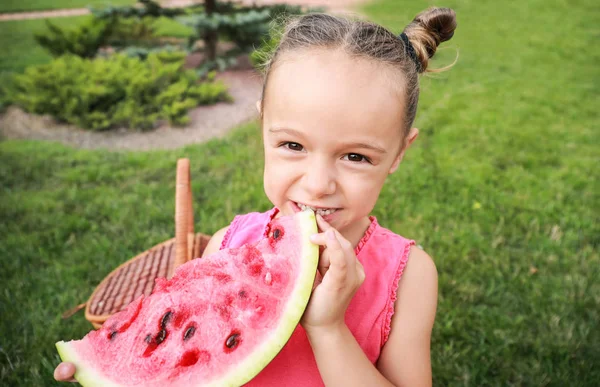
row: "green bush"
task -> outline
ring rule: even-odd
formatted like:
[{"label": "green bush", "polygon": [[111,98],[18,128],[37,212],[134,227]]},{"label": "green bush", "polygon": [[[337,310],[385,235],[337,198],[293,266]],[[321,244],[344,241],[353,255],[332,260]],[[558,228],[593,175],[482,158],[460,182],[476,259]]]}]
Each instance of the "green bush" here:
[{"label": "green bush", "polygon": [[149,46],[157,44],[157,38],[155,37],[156,25],[156,19],[152,17],[145,17],[143,18],[113,18],[110,22],[112,26],[110,33],[107,37],[106,44],[115,47],[125,47],[131,45],[142,45]]},{"label": "green bush", "polygon": [[47,30],[43,33],[35,34],[35,38],[38,43],[55,57],[67,54],[73,54],[85,58],[90,58],[94,57],[100,48],[104,45],[111,34],[114,26],[114,22],[95,19],[90,19],[89,21],[75,28],[61,28],[46,19]]},{"label": "green bush", "polygon": [[27,111],[39,114],[49,114],[62,121],[74,124],[80,127],[93,130],[104,130],[119,126],[128,128],[147,129],[154,127],[159,119],[168,119],[170,123],[177,125],[188,123],[187,110],[201,104],[210,104],[231,99],[222,83],[214,80],[214,73],[200,84],[197,75],[192,71],[183,69],[185,52],[151,53],[145,61],[120,54],[105,58],[90,60],[71,55],[61,57],[48,64],[28,68],[25,73],[15,76],[13,94],[9,96],[10,100]]},{"label": "green bush", "polygon": [[88,21],[74,28],[67,28],[59,27],[46,19],[47,30],[42,33],[35,34],[35,40],[52,55],[56,57],[67,54],[73,54],[85,58],[94,58],[101,47],[110,46],[117,49],[129,46],[136,46],[151,47],[159,44],[159,38],[155,36],[155,26],[157,19],[151,17],[137,18],[127,18],[115,16],[105,19],[92,18]]},{"label": "green bush", "polygon": [[4,112],[7,106],[11,104],[10,96],[11,94],[11,89],[13,86],[13,80],[12,73],[6,72],[0,72],[0,113]]}]

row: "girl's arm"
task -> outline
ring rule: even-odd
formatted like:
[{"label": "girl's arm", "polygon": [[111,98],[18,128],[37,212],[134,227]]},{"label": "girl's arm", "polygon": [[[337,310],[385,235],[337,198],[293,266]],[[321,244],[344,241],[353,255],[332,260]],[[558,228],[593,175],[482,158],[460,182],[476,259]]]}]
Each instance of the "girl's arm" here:
[{"label": "girl's arm", "polygon": [[397,386],[431,386],[432,382],[430,351],[430,339],[436,311],[438,285],[437,271],[433,261],[428,254],[419,248],[413,246],[401,280],[398,287],[394,313],[391,324],[391,330],[388,340],[384,346],[377,364],[379,371],[389,380]]},{"label": "girl's arm", "polygon": [[[437,272],[431,258],[418,248],[412,248],[408,262],[399,285],[390,335],[383,349],[376,368],[368,359],[345,324],[343,316],[349,302],[364,277],[364,271],[355,256],[351,245],[338,232],[335,239],[327,237],[328,233],[324,232],[313,238],[313,242],[327,246],[322,254],[319,271],[326,271],[322,280],[315,289],[303,320],[303,325],[307,333],[323,382],[328,386],[428,386],[432,385],[430,358],[430,338],[437,302]],[[319,219],[319,224],[322,230],[328,230],[328,225]]]}]

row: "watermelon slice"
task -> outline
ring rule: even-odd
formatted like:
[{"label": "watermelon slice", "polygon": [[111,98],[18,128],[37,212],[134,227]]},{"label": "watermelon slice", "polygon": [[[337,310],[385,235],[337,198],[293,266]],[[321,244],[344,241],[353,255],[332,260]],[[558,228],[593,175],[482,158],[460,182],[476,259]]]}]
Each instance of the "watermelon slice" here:
[{"label": "watermelon slice", "polygon": [[309,236],[317,232],[315,217],[313,211],[304,211],[291,216],[282,216],[271,221],[266,237],[255,244],[221,251],[204,258],[193,260],[179,267],[170,280],[158,279],[152,295],[134,300],[126,309],[107,320],[99,330],[90,332],[81,340],[55,343],[62,360],[74,363],[76,367],[75,378],[84,386],[205,386],[239,386],[253,378],[271,361],[287,342],[298,324],[310,297],[318,261],[318,246],[309,242]]}]

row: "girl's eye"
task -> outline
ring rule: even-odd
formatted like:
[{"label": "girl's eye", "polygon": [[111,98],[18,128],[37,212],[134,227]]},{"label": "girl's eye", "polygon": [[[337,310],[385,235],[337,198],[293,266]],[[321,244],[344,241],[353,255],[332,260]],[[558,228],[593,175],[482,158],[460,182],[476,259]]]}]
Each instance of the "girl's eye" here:
[{"label": "girl's eye", "polygon": [[362,155],[354,153],[351,153],[346,155],[347,159],[352,162],[356,162],[358,163],[366,161],[366,162],[370,162],[370,160],[366,157]]},{"label": "girl's eye", "polygon": [[283,144],[283,145],[289,149],[295,151],[301,151],[303,150],[303,146],[301,144],[293,142],[287,142]]}]

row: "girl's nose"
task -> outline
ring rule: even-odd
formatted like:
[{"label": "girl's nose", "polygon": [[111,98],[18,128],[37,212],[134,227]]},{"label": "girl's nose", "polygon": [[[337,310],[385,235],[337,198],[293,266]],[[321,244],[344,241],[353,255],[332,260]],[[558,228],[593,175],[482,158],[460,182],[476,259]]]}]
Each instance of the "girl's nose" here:
[{"label": "girl's nose", "polygon": [[327,163],[319,162],[310,164],[305,172],[304,177],[304,183],[305,189],[310,196],[314,198],[319,198],[324,196],[333,194],[336,190],[335,169],[331,166],[327,165]]}]

